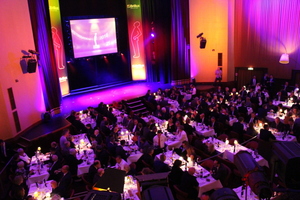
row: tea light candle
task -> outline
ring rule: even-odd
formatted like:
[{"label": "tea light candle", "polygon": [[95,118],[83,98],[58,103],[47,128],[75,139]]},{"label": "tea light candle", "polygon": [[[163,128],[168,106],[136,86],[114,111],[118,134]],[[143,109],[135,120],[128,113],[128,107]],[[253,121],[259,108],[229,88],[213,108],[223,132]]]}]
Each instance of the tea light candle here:
[{"label": "tea light candle", "polygon": [[226,145],[230,144],[229,143],[228,139],[226,139],[225,142]]}]

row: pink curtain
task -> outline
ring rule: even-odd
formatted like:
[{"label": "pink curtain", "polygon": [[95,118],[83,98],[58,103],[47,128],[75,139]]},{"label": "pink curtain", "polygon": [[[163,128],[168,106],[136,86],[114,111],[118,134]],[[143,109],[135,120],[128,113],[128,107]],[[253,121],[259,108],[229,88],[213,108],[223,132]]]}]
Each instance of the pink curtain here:
[{"label": "pink curtain", "polygon": [[[269,69],[269,73],[278,78],[291,78],[291,69],[300,69],[300,52],[299,48],[300,42],[300,6],[299,1],[291,0],[273,0],[269,1],[255,0],[235,1],[235,66],[251,67],[265,67]],[[290,58],[290,63],[286,65],[279,64],[279,59],[282,53],[288,53]]]}]

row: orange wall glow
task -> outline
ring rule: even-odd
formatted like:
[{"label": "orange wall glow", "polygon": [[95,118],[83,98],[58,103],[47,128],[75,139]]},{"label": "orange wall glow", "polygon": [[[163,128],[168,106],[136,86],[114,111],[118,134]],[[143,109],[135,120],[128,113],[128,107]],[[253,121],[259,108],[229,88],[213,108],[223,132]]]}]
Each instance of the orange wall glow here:
[{"label": "orange wall glow", "polygon": [[[23,55],[22,51],[28,51],[28,49],[35,49],[27,1],[11,0],[9,1],[3,1],[0,10],[0,22],[2,30],[0,40],[2,47],[6,47],[0,49],[1,72],[0,75],[0,112],[1,116],[0,121],[0,139],[8,139],[15,136],[20,132],[16,131],[13,115],[13,111],[17,111],[20,123],[21,131],[24,130],[41,119],[41,115],[45,110],[40,81],[38,68],[35,73],[23,73],[20,63]],[[10,101],[7,89],[12,88],[16,105],[16,109],[11,109]]]},{"label": "orange wall glow", "polygon": [[[218,66],[218,52],[223,54],[222,71],[223,69],[223,81],[231,81],[232,77],[230,74],[228,77],[228,72],[232,73],[233,64],[229,64],[228,58],[232,58],[229,54],[231,45],[229,45],[230,37],[231,32],[228,27],[232,28],[230,19],[231,11],[230,6],[232,6],[231,1],[233,0],[190,0],[190,16],[191,60],[191,77],[195,78],[197,82],[213,82],[215,79],[215,71]],[[202,32],[207,41],[205,49],[199,49],[200,39],[195,36]]]}]

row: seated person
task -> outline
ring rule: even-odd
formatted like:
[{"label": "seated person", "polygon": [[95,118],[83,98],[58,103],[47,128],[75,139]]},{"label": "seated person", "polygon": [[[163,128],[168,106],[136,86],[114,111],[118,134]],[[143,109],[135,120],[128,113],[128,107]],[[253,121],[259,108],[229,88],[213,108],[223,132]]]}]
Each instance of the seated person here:
[{"label": "seated person", "polygon": [[207,154],[211,156],[217,155],[219,153],[216,149],[215,151],[215,147],[214,144],[210,143],[207,143],[208,149],[208,150]]},{"label": "seated person", "polygon": [[101,169],[101,164],[99,160],[95,160],[94,162],[89,168],[87,180],[89,183],[92,183],[95,175],[97,172],[100,167]]},{"label": "seated person", "polygon": [[204,143],[203,142],[205,138],[203,135],[200,135],[196,141],[194,143],[194,147],[198,149],[207,154],[208,152],[208,146]]},{"label": "seated person", "polygon": [[138,160],[136,163],[136,170],[137,172],[141,172],[142,169],[146,167],[151,168],[149,169],[153,169],[154,160],[153,157],[154,150],[152,146],[151,146],[148,148],[143,150],[143,154]]},{"label": "seated person", "polygon": [[17,151],[19,155],[19,158],[28,164],[30,163],[30,159],[23,149],[21,148],[20,147]]},{"label": "seated person", "polygon": [[129,172],[130,168],[129,164],[123,159],[122,158],[121,156],[117,156],[116,159],[116,163],[115,168],[121,170],[125,171],[127,173]]},{"label": "seated person", "polygon": [[199,184],[195,176],[193,176],[195,172],[195,168],[193,167],[192,167],[188,169],[188,171],[183,172],[183,174],[181,178],[181,182],[179,186],[180,189],[185,192],[188,193],[188,198],[195,199],[197,199],[198,195],[198,188]]},{"label": "seated person", "polygon": [[165,154],[161,154],[160,157],[160,159],[155,161],[154,164],[154,172],[157,173],[166,172],[170,171],[170,170],[169,166],[165,163],[163,162],[167,159],[166,158]]},{"label": "seated person", "polygon": [[10,195],[12,199],[19,200],[23,200],[25,196],[26,192],[24,186],[23,188],[22,184],[24,181],[23,177],[21,176],[15,176],[13,180],[13,183],[10,190]]},{"label": "seated person", "polygon": [[213,178],[217,180],[220,180],[222,184],[224,184],[226,180],[225,180],[229,172],[227,170],[222,163],[221,164],[218,160],[214,160],[214,164],[210,172]]},{"label": "seated person", "polygon": [[248,125],[250,127],[247,127],[246,134],[250,135],[251,136],[255,136],[259,133],[254,129],[254,125],[251,121]]},{"label": "seated person", "polygon": [[285,128],[283,123],[281,122],[279,117],[276,117],[274,121],[274,123],[273,121],[270,125],[271,128],[273,128],[278,132],[283,132]]},{"label": "seated person", "polygon": [[158,154],[162,152],[163,152],[163,150],[165,147],[165,143],[167,140],[166,136],[164,134],[163,135],[161,130],[160,129],[159,131],[158,129],[157,134],[158,135],[154,136],[153,141],[153,145],[156,149],[156,154]]},{"label": "seated person", "polygon": [[83,159],[84,154],[81,158],[81,159],[77,159],[76,156],[76,149],[72,148],[70,149],[70,153],[65,159],[65,163],[69,166],[71,167],[68,167],[68,172],[70,169],[70,174],[72,174],[72,176],[77,176],[78,166],[80,164],[83,162],[82,157]]},{"label": "seated person", "polygon": [[105,172],[103,168],[99,168],[97,171],[97,172],[94,176],[92,184],[93,183],[94,184],[98,182],[100,180],[104,173]]},{"label": "seated person", "polygon": [[276,140],[276,137],[271,133],[273,132],[269,131],[269,125],[267,124],[265,124],[263,129],[260,130],[260,134],[259,138],[262,140],[267,141],[265,142],[274,141]]},{"label": "seated person", "polygon": [[127,154],[127,153],[124,149],[123,147],[125,146],[125,140],[121,140],[120,143],[120,145],[116,147],[116,156],[120,156],[122,159],[127,160],[128,156],[129,158],[129,154]]},{"label": "seated person", "polygon": [[48,170],[49,176],[48,180],[54,180],[58,181],[58,173],[60,168],[62,167],[61,162],[58,158],[58,156],[56,155],[52,155],[52,159],[51,157],[53,163],[51,163],[51,165]]},{"label": "seated person", "polygon": [[58,185],[55,189],[56,192],[62,197],[68,198],[69,196],[70,191],[71,187],[72,179],[72,175],[69,170],[69,166],[68,165],[64,165],[61,169],[61,177],[59,183],[58,181]]},{"label": "seated person", "polygon": [[173,166],[169,175],[168,174],[169,182],[172,185],[179,185],[181,181],[181,179],[183,172],[181,168],[180,168],[182,164],[182,161],[178,160],[175,160],[173,164]]}]

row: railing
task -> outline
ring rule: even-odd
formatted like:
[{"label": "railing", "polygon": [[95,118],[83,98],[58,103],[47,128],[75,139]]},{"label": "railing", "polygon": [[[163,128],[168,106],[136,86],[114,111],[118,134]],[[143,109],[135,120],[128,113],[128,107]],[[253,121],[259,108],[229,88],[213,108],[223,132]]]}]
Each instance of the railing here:
[{"label": "railing", "polygon": [[13,158],[12,156],[10,159],[2,169],[0,173],[0,197],[1,197],[0,199],[5,199],[5,196],[8,195],[4,193],[7,192],[7,190],[5,190],[4,183],[7,179],[8,177],[7,170]]}]

